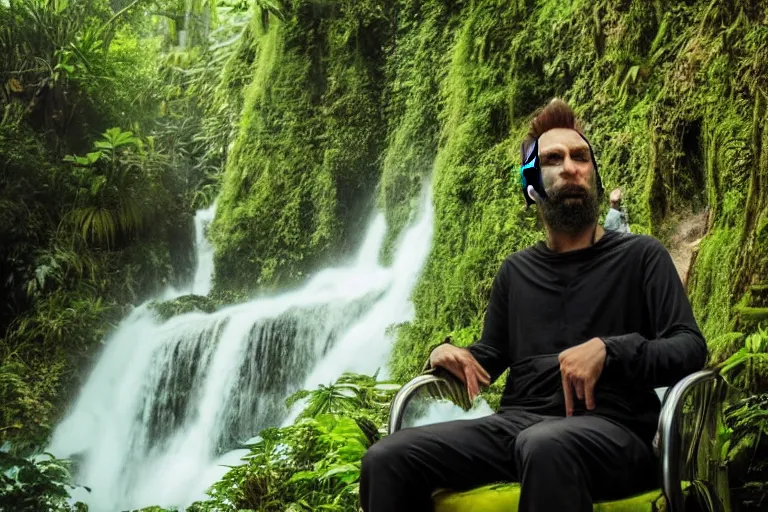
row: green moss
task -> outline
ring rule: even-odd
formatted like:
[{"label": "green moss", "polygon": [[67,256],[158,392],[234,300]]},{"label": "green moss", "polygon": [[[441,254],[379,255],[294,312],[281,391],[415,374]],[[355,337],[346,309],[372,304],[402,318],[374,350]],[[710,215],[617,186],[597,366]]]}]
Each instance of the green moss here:
[{"label": "green moss", "polygon": [[439,80],[443,77],[447,66],[447,51],[453,36],[447,25],[451,18],[450,8],[444,4],[430,3],[409,3],[402,6],[398,17],[400,21],[395,31],[394,49],[386,64],[388,87],[386,93],[387,104],[385,111],[388,127],[387,144],[383,153],[382,173],[379,188],[379,203],[386,216],[388,231],[384,246],[384,260],[388,261],[395,241],[403,228],[417,209],[420,190],[425,179],[431,175],[437,150],[439,124],[438,120],[439,104],[435,99],[438,93]]},{"label": "green moss", "polygon": [[734,264],[738,253],[739,239],[735,228],[716,228],[702,241],[696,261],[694,272],[689,285],[692,306],[705,336],[711,338],[724,334],[732,330],[731,317],[731,308],[734,302],[732,287],[737,270]]},{"label": "green moss", "polygon": [[209,298],[204,296],[194,295],[185,295],[170,301],[161,302],[153,301],[148,306],[157,313],[163,321],[175,316],[186,313],[195,311],[199,312],[212,313],[216,311],[218,304]]},{"label": "green moss", "polygon": [[378,159],[384,139],[384,125],[380,111],[382,59],[381,38],[385,38],[382,5],[347,2],[334,7],[317,1],[295,2],[284,23],[272,18],[265,29],[254,18],[253,37],[243,39],[242,45],[250,45],[257,57],[245,96],[239,131],[229,158],[212,232],[216,251],[215,290],[249,291],[293,283],[332,258],[350,252],[359,240],[379,176]]},{"label": "green moss", "polygon": [[709,353],[709,365],[714,366],[718,365],[722,363],[738,351],[744,345],[745,335],[740,332],[728,332],[728,333],[708,339]]}]

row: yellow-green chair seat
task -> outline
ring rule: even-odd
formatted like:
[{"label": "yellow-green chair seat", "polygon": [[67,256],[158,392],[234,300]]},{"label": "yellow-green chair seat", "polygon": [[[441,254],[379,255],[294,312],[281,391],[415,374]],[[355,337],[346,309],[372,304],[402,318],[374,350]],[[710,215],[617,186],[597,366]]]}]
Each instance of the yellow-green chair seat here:
[{"label": "yellow-green chair seat", "polygon": [[[520,487],[518,483],[504,483],[489,485],[462,492],[438,491],[433,496],[434,512],[516,512],[519,504]],[[667,510],[665,498],[660,490],[654,490],[619,500],[596,503],[593,511],[606,512],[661,512]],[[684,485],[684,491],[689,487]]]}]

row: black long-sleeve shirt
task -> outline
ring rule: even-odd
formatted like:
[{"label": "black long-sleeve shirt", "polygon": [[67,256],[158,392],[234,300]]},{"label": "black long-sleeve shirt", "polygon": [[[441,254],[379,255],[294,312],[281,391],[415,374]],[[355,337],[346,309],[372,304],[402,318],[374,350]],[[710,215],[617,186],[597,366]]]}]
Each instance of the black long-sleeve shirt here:
[{"label": "black long-sleeve shirt", "polygon": [[588,411],[584,403],[575,399],[575,414],[596,414],[624,424],[650,443],[657,426],[661,403],[653,388],[672,385],[685,376],[702,368],[706,362],[707,347],[695,320],[687,297],[669,254],[660,242],[649,236],[608,231],[591,247],[558,254],[542,243],[511,255],[503,263],[494,281],[481,338],[468,348],[495,381],[506,368],[510,369],[499,410],[521,409],[541,414],[565,416],[565,409],[558,355],[564,350],[599,336],[606,343],[606,361],[595,391],[595,409]]}]

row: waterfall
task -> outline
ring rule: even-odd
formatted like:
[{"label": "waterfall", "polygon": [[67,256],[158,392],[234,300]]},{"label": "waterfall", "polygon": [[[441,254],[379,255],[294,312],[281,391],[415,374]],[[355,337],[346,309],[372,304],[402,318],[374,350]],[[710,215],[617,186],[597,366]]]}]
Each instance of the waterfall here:
[{"label": "waterfall", "polygon": [[184,294],[206,295],[210,292],[214,267],[213,248],[209,240],[206,235],[206,230],[214,217],[216,204],[215,202],[208,208],[197,212],[195,218],[195,225],[197,256],[196,272],[190,287]]},{"label": "waterfall", "polygon": [[[68,415],[54,431],[49,451],[57,456],[78,459],[77,483],[90,487],[91,493],[79,488],[72,497],[87,503],[93,512],[120,510],[154,505],[183,506],[203,496],[203,492],[225,472],[221,457],[233,465],[243,452],[231,451],[266,427],[279,425],[292,415],[283,404],[286,397],[298,389],[331,383],[345,371],[385,374],[392,341],[386,327],[412,319],[414,312],[409,297],[429,254],[433,226],[430,186],[426,188],[423,204],[417,218],[396,244],[392,266],[384,267],[377,262],[386,229],[383,213],[375,216],[356,257],[350,265],[324,269],[298,289],[221,308],[213,314],[192,312],[161,321],[146,303],[136,308],[106,341],[104,350]],[[198,267],[193,283],[185,291],[167,290],[161,297],[172,298],[187,293],[208,294],[212,265],[212,251],[203,234],[215,211],[213,207],[196,215]]]},{"label": "waterfall", "polygon": [[211,290],[214,267],[214,250],[207,236],[207,228],[214,219],[216,208],[216,201],[207,208],[197,211],[194,218],[195,236],[195,258],[196,266],[193,278],[181,290],[169,285],[156,299],[164,301],[171,300],[184,295],[196,295],[207,296]]}]

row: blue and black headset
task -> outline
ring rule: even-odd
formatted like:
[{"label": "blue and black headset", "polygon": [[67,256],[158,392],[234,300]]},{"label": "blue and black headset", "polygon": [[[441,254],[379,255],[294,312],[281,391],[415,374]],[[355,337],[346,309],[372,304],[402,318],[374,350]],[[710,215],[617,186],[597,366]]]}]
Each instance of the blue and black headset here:
[{"label": "blue and black headset", "polygon": [[[548,198],[543,184],[539,157],[538,138],[533,140],[524,142],[521,151],[523,158],[523,162],[520,169],[520,177],[523,195],[526,201],[526,208],[535,203],[534,199],[529,195],[527,190],[529,185],[533,187],[534,191],[544,200]],[[589,147],[591,159],[595,173],[598,196],[598,200],[602,198],[604,192],[601,178],[598,169],[593,150],[589,142],[583,134],[579,134]]]}]

